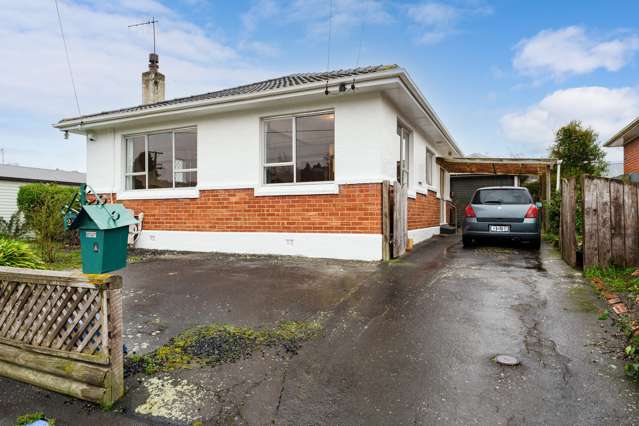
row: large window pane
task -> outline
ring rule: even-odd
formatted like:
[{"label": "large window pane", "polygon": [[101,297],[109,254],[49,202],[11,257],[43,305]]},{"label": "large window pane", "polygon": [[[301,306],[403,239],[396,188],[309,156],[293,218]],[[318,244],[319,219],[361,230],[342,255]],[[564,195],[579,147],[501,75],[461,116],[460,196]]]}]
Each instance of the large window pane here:
[{"label": "large window pane", "polygon": [[293,183],[293,166],[275,166],[271,167],[265,167],[266,179],[266,183]]},{"label": "large window pane", "polygon": [[126,176],[126,190],[143,189],[147,188],[146,187],[146,176],[144,175],[136,175],[134,176]]},{"label": "large window pane", "polygon": [[159,134],[153,134],[148,136],[148,188],[169,188],[173,187],[172,142],[172,133],[161,133]]},{"label": "large window pane", "polygon": [[296,118],[296,176],[297,182],[330,181],[334,179],[334,114],[326,114],[322,115],[300,117]]},{"label": "large window pane", "polygon": [[[192,169],[197,168],[197,136],[195,128],[188,130],[175,131],[175,170]],[[177,185],[177,179],[176,181],[176,187]]]},{"label": "large window pane", "polygon": [[265,138],[266,163],[277,163],[292,162],[292,119],[288,118],[286,119],[270,120],[265,122],[266,133]]},{"label": "large window pane", "polygon": [[126,169],[127,173],[138,172],[145,172],[145,140],[144,136],[138,136],[126,138]]}]

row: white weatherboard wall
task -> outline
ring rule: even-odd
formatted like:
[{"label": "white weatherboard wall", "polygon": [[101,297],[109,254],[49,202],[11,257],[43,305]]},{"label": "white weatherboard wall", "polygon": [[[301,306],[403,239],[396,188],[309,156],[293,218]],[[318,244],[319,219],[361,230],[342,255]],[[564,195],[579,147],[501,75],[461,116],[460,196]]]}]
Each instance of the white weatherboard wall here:
[{"label": "white weatherboard wall", "polygon": [[0,179],[0,216],[6,220],[7,220],[18,210],[17,203],[17,195],[20,187],[26,184],[26,182],[6,181]]},{"label": "white weatherboard wall", "polygon": [[149,249],[164,249],[190,251],[257,254],[292,255],[321,258],[330,258],[356,260],[382,260],[382,234],[342,234],[320,233],[278,233],[256,232],[193,232],[171,231],[155,231],[151,230],[142,232],[135,247]]}]

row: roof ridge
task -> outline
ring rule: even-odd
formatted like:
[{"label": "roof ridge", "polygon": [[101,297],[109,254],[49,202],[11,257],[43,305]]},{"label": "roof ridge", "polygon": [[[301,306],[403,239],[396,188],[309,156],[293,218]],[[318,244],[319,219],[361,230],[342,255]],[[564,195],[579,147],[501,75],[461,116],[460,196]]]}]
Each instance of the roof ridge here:
[{"label": "roof ridge", "polygon": [[[318,72],[297,73],[285,75],[241,85],[198,94],[174,98],[149,104],[139,104],[135,106],[106,111],[80,116],[61,119],[58,123],[74,120],[81,120],[87,118],[116,113],[121,112],[130,112],[150,109],[166,105],[183,103],[191,101],[208,99],[250,93],[266,91],[282,87],[300,86],[325,79],[340,78],[370,73],[386,71],[392,69],[399,68],[398,64],[388,64],[384,65],[372,65],[359,67]],[[311,81],[304,81],[306,79]]]}]

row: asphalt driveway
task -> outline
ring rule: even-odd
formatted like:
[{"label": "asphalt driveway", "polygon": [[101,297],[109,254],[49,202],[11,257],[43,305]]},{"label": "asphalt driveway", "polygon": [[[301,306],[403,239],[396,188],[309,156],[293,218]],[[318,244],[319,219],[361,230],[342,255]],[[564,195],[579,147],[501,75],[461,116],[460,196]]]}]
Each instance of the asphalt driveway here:
[{"label": "asphalt driveway", "polygon": [[[169,256],[135,264],[125,270],[126,343],[130,351],[150,351],[190,325],[221,322],[257,327],[273,325],[280,320],[319,320],[323,325],[322,335],[304,344],[298,354],[285,357],[267,352],[232,364],[149,376],[143,374],[128,378],[128,394],[112,411],[106,412],[89,405],[0,378],[0,424],[10,424],[17,415],[40,409],[64,424],[190,424],[199,418],[206,424],[524,424],[565,425],[638,424],[639,388],[624,377],[622,361],[616,359],[622,344],[608,323],[596,320],[599,302],[580,276],[567,267],[548,246],[539,253],[518,247],[479,247],[465,251],[456,237],[439,237],[417,247],[412,253],[398,261],[382,264],[287,258],[192,254]],[[520,367],[500,367],[491,358],[501,353],[515,355],[522,361]]]}]

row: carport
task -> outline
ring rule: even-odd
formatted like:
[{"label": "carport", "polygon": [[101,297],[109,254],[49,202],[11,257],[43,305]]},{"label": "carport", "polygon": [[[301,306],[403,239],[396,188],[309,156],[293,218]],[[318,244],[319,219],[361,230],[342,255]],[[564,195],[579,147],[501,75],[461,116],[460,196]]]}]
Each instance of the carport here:
[{"label": "carport", "polygon": [[[553,167],[557,168],[556,188],[559,190],[560,180],[560,161],[550,158],[524,158],[486,157],[450,157],[450,158],[437,158],[438,164],[452,174],[497,175],[537,175],[540,180],[540,187],[541,197],[546,203],[550,202],[552,189],[552,171]],[[544,215],[544,226],[548,227],[548,215]]]}]

